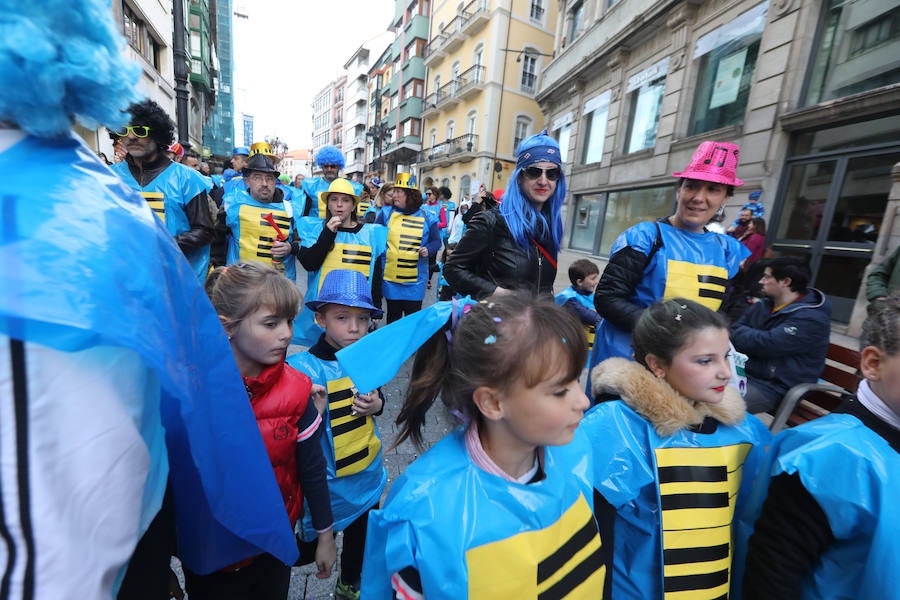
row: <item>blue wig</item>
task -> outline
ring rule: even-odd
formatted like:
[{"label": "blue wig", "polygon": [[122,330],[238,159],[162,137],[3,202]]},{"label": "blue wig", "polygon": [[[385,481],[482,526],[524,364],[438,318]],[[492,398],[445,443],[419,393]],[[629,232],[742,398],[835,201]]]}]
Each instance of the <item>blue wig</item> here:
[{"label": "blue wig", "polygon": [[561,210],[566,194],[565,176],[562,172],[553,195],[549,198],[540,211],[536,210],[522,193],[518,182],[524,168],[541,161],[553,162],[562,168],[559,145],[545,130],[524,140],[517,147],[517,165],[507,185],[500,208],[500,212],[517,244],[526,251],[530,251],[534,240],[543,240],[549,244],[554,255],[558,253],[563,233]]},{"label": "blue wig", "polygon": [[315,162],[320,167],[325,164],[337,164],[341,170],[345,167],[345,162],[343,154],[337,147],[330,145],[326,145],[317,152],[315,156]]},{"label": "blue wig", "polygon": [[124,40],[114,25],[109,0],[43,0],[39,2],[23,2],[19,0],[0,0],[0,100],[0,120],[12,123],[32,135],[47,137],[69,131],[74,120],[91,129],[101,124],[114,128],[128,122],[127,105],[141,97],[137,89],[139,66],[123,56]]}]

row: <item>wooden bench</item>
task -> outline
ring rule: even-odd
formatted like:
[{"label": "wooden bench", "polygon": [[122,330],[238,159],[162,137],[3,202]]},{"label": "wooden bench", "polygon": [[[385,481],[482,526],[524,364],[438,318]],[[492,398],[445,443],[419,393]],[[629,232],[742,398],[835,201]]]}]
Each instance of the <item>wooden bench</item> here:
[{"label": "wooden bench", "polygon": [[861,379],[858,370],[860,362],[860,352],[830,342],[826,356],[826,364],[819,378],[825,382],[796,385],[787,392],[778,407],[770,427],[771,433],[777,433],[787,426],[794,426],[828,414],[840,405],[843,400],[854,395]]}]

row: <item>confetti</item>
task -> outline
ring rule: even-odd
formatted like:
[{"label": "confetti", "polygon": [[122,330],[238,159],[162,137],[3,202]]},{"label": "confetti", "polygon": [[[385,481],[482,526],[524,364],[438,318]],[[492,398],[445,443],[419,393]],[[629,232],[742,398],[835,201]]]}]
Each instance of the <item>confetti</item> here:
[{"label": "confetti", "polygon": [[495,335],[490,335],[484,339],[484,344],[489,345],[496,343],[497,339]]},{"label": "confetti", "polygon": [[499,317],[493,317],[493,321],[499,323],[503,322],[501,321],[503,320]]}]

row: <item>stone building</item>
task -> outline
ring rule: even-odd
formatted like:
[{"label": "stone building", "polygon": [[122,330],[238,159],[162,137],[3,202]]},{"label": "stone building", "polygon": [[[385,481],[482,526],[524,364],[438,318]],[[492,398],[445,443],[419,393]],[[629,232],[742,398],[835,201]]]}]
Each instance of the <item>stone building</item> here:
[{"label": "stone building", "polygon": [[896,221],[886,217],[893,165],[900,160],[900,6],[896,0],[688,0],[561,0],[559,4],[553,59],[543,71],[537,97],[549,126],[568,151],[567,172],[570,194],[566,226],[568,247],[597,257],[601,265],[618,233],[637,222],[670,214],[674,204],[674,181],[670,173],[684,168],[698,143],[709,138],[741,145],[740,176],[747,182],[729,203],[726,221],[734,219],[751,192],[759,191],[765,206],[769,243],[777,253],[802,256],[810,260],[814,285],[832,296],[836,325],[849,322],[867,264],[882,253]]}]

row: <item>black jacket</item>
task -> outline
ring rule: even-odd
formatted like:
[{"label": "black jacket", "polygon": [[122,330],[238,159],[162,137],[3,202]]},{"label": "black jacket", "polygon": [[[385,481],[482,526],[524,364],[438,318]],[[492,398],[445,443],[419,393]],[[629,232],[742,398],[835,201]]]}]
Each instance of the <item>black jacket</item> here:
[{"label": "black jacket", "polygon": [[557,269],[555,265],[556,258],[547,243],[542,245],[553,258],[552,262],[542,255],[536,246],[531,246],[527,252],[517,244],[498,209],[494,208],[480,213],[470,220],[465,233],[444,267],[444,276],[456,292],[463,295],[469,295],[476,299],[482,299],[492,294],[497,287],[513,290],[528,290],[535,294],[552,295]]},{"label": "black jacket", "polygon": [[731,339],[736,349],[748,355],[745,369],[748,376],[769,382],[784,393],[796,384],[816,382],[824,366],[831,332],[831,301],[819,290],[810,287],[806,295],[774,314],[771,313],[772,300],[767,298],[751,306],[730,328]]}]

